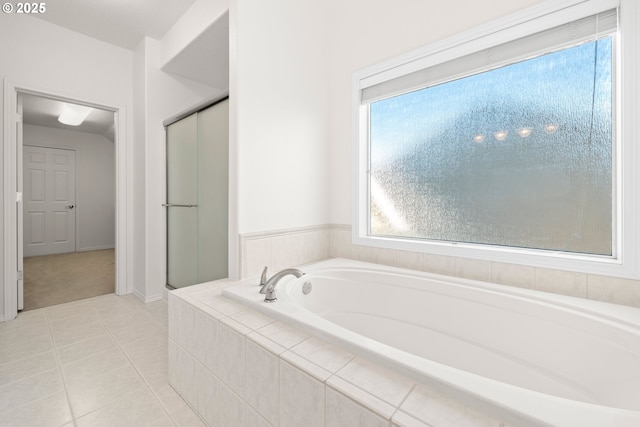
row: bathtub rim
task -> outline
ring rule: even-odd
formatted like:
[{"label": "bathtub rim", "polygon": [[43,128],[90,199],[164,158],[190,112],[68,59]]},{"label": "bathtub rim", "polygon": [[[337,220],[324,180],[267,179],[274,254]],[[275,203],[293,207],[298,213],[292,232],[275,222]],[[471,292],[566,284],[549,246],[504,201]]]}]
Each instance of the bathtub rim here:
[{"label": "bathtub rim", "polygon": [[[263,313],[277,320],[294,326],[308,333],[357,355],[375,362],[388,369],[393,370],[456,400],[515,425],[540,426],[580,425],[585,427],[606,425],[627,426],[640,425],[640,411],[604,406],[546,394],[484,377],[413,355],[346,329],[315,314],[293,302],[286,294],[287,286],[300,280],[287,275],[278,286],[282,286],[278,302],[269,305],[263,302],[264,297],[258,293],[257,277],[229,283],[222,291],[222,295]],[[451,284],[502,293],[534,300],[538,303],[551,304],[565,310],[574,310],[583,315],[611,322],[640,336],[640,309],[597,301],[490,283],[339,258],[335,258],[297,267],[310,273],[334,270],[338,268],[359,268],[371,272],[399,274],[446,282]],[[542,404],[545,408],[544,414],[539,413]],[[278,308],[286,308],[287,314]]]},{"label": "bathtub rim", "polygon": [[[342,258],[333,258],[296,267],[304,271],[316,273],[326,270],[331,271],[335,269],[361,270],[396,274],[427,279],[474,290],[482,290],[533,300],[539,303],[548,304],[568,310],[572,310],[583,315],[592,315],[600,319],[606,319],[614,323],[619,327],[623,325],[635,333],[640,334],[640,308],[579,297],[547,292],[539,290],[506,285],[484,281],[396,267]],[[282,281],[282,288],[287,289],[290,284],[298,280],[303,282],[305,278],[297,279],[287,276]],[[282,291],[276,294],[281,299],[288,298]],[[234,283],[250,282],[256,279],[248,278]]]}]

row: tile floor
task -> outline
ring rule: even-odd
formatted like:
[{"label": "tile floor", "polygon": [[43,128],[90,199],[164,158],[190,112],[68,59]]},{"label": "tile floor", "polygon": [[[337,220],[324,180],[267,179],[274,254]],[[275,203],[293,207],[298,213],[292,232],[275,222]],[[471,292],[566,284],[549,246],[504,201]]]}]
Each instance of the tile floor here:
[{"label": "tile floor", "polygon": [[169,385],[167,378],[167,304],[163,302],[144,304],[132,296],[119,297],[113,294],[96,297],[21,313],[16,320],[0,323],[0,426],[38,427],[51,426],[76,427],[93,426],[186,426],[204,426],[201,420]]}]

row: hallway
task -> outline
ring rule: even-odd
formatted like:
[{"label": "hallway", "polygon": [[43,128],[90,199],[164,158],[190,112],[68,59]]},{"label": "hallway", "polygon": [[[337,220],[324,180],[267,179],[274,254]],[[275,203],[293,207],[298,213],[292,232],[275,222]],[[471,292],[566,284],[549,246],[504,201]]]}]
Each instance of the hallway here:
[{"label": "hallway", "polygon": [[115,285],[115,251],[111,249],[68,253],[24,258],[24,311],[31,310],[107,294],[114,293]]},{"label": "hallway", "polygon": [[205,426],[202,422],[169,385],[167,378],[167,303],[160,301],[145,305],[132,296],[117,297],[114,293],[92,298],[21,313],[15,321],[0,324],[0,427],[51,426]]}]

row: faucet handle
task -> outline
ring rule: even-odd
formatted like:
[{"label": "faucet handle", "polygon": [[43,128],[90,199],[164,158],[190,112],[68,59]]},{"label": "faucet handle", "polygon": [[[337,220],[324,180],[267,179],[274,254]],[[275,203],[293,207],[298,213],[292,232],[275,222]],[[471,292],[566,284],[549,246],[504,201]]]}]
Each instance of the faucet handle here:
[{"label": "faucet handle", "polygon": [[267,274],[268,266],[265,266],[262,272],[260,280],[259,286],[264,286],[267,281]]}]

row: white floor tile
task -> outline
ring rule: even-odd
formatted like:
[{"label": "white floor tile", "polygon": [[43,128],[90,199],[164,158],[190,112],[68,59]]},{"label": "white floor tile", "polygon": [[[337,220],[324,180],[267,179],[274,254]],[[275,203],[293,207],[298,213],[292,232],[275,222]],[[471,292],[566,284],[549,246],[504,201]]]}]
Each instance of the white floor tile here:
[{"label": "white floor tile", "polygon": [[80,300],[72,302],[53,306],[52,306],[45,309],[46,314],[50,322],[63,319],[67,317],[82,315],[91,315],[95,313],[91,305],[84,300]]},{"label": "white floor tile", "polygon": [[167,378],[165,378],[151,384],[151,389],[169,414],[173,413],[183,408],[186,404],[182,398],[169,384]]},{"label": "white floor tile", "polygon": [[189,406],[185,406],[177,411],[171,414],[172,418],[178,427],[206,427],[206,425]]},{"label": "white floor tile", "polygon": [[[0,342],[7,343],[15,343],[49,335],[49,327],[44,316],[42,316],[41,320],[25,323],[23,323],[20,327],[8,328],[4,328],[0,329]],[[7,322],[0,324],[4,326]]]},{"label": "white floor tile", "polygon": [[32,326],[37,325],[41,325],[47,328],[47,320],[44,309],[39,309],[21,313],[16,319],[6,322],[0,323],[0,340],[4,332],[19,330],[23,328]]},{"label": "white floor tile", "polygon": [[0,414],[13,409],[19,406],[42,399],[50,395],[64,391],[62,379],[58,370],[56,369],[34,375],[23,380],[0,387]]},{"label": "white floor tile", "polygon": [[65,427],[92,426],[147,426],[160,427],[183,426],[203,426],[202,422],[167,382],[168,348],[166,303],[160,302],[145,305],[132,296],[121,297],[112,294],[21,313],[16,320],[0,324],[0,427],[48,426]]},{"label": "white floor tile", "polygon": [[74,415],[79,416],[85,415],[110,403],[127,393],[134,391],[142,391],[147,388],[142,379],[132,366],[130,365],[123,368],[97,376],[82,383],[74,387],[68,389],[69,397]]},{"label": "white floor tile", "polygon": [[150,384],[154,383],[168,376],[168,361],[166,357],[158,357],[157,360],[153,361],[150,360],[148,363],[140,365],[136,365],[136,367],[146,382]]},{"label": "white floor tile", "polygon": [[162,416],[162,417],[148,425],[148,427],[175,427],[176,425],[172,419],[168,416]]},{"label": "white floor tile", "polygon": [[48,350],[48,351],[31,356],[22,358],[6,364],[0,365],[0,387],[22,380],[30,376],[50,370],[55,369],[57,365],[56,359],[53,350]]},{"label": "white floor tile", "polygon": [[89,321],[87,322],[79,322],[64,328],[52,329],[53,337],[55,344],[58,347],[67,345],[105,334],[106,333],[106,329],[103,324],[97,321]]},{"label": "white floor tile", "polygon": [[166,335],[166,329],[162,328],[158,323],[149,318],[148,321],[135,323],[125,327],[113,330],[111,332],[117,342],[121,344],[134,343],[153,335],[159,334]]},{"label": "white floor tile", "polygon": [[108,320],[132,314],[137,310],[143,310],[143,306],[138,302],[135,301],[128,298],[123,297],[122,303],[97,310],[98,315],[104,320]]},{"label": "white floor tile", "polygon": [[61,391],[53,395],[29,403],[0,414],[0,427],[23,427],[27,426],[50,427],[57,427],[71,421],[72,418],[65,392]]},{"label": "white floor tile", "polygon": [[53,346],[51,335],[43,335],[23,341],[0,340],[0,365],[18,360],[22,358],[32,356],[50,350]]},{"label": "white floor tile", "polygon": [[156,361],[158,357],[162,357],[167,354],[168,344],[166,333],[162,335],[154,335],[138,341],[125,343],[120,345],[123,350],[135,365]]},{"label": "white floor tile", "polygon": [[158,301],[145,305],[145,311],[148,313],[162,325],[166,328],[168,321],[168,308],[167,304],[163,301]]},{"label": "white floor tile", "polygon": [[105,333],[94,337],[57,348],[57,351],[60,362],[63,365],[97,354],[105,352],[117,350],[119,348],[109,335],[105,331]]},{"label": "white floor tile", "polygon": [[94,297],[84,300],[91,305],[95,310],[103,309],[111,306],[120,304],[123,302],[123,298],[112,293],[113,294],[108,294]]},{"label": "white floor tile", "polygon": [[130,313],[119,316],[113,317],[109,317],[103,320],[105,324],[110,331],[114,331],[122,328],[126,328],[134,325],[152,320],[149,314],[142,310],[135,309]]},{"label": "white floor tile", "polygon": [[141,391],[125,395],[111,402],[105,406],[78,419],[76,424],[80,427],[110,427],[114,426],[123,427],[138,427],[150,425],[156,421],[166,416],[159,403],[149,389],[143,389]]},{"label": "white floor tile", "polygon": [[129,366],[130,363],[119,348],[115,347],[90,356],[89,356],[62,366],[62,370],[65,381],[67,387],[74,388],[79,385],[101,375]]}]

